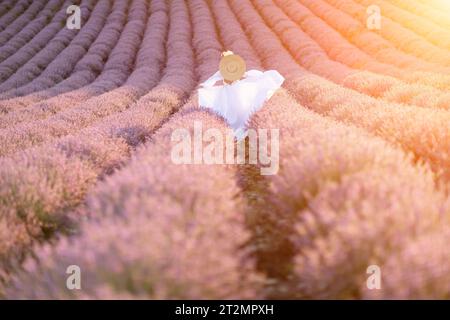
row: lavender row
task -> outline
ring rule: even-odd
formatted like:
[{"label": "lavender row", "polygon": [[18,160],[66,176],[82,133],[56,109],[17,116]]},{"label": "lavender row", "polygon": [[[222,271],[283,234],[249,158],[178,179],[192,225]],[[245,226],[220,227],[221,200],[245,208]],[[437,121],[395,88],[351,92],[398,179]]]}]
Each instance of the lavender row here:
[{"label": "lavender row", "polygon": [[1,4],[0,2],[0,18],[6,14],[12,9],[14,8],[14,3],[15,5],[16,0],[5,0],[4,2],[3,0]]},{"label": "lavender row", "polygon": [[35,19],[31,21],[23,28],[16,32],[15,36],[2,46],[0,48],[0,62],[11,56],[21,48],[35,37],[41,30],[45,28],[48,24],[55,16],[63,5],[63,0],[58,0],[54,1],[49,1],[46,6]]},{"label": "lavender row", "polygon": [[67,78],[72,73],[74,65],[86,54],[89,48],[95,40],[104,26],[106,19],[110,12],[111,2],[108,0],[99,0],[90,17],[67,47],[63,49],[61,53],[57,55],[53,61],[35,78],[28,82],[24,83],[19,87],[2,93],[0,97],[4,99],[24,95],[51,87]]},{"label": "lavender row", "polygon": [[[86,55],[75,65],[73,73],[66,79],[51,88],[33,93],[22,97],[5,100],[0,105],[1,110],[6,114],[0,117],[0,128],[17,124],[23,121],[30,121],[39,119],[63,109],[71,105],[75,105],[89,98],[107,91],[113,89],[124,82],[129,74],[129,72],[121,73],[114,72],[114,69],[110,68],[106,71],[104,71],[105,64],[117,66],[117,61],[113,57],[120,51],[128,50],[128,55],[132,54],[128,47],[112,52],[118,41],[126,23],[126,14],[131,1],[120,1],[115,3],[103,29],[88,51]],[[87,82],[93,78],[96,79],[91,83]],[[127,58],[125,62],[133,58]]]},{"label": "lavender row", "polygon": [[[30,59],[17,70],[8,79],[2,79],[3,81],[0,85],[0,92],[2,92],[16,88],[17,88],[31,81],[40,75],[51,62],[68,46],[78,33],[78,30],[70,30],[59,25],[60,30],[43,49],[42,49]],[[81,20],[86,22],[91,15],[92,10],[97,0],[88,0],[84,3],[82,3],[80,7],[81,11]],[[27,51],[22,54],[27,54]]]},{"label": "lavender row", "polygon": [[0,33],[0,47],[6,43],[14,36],[27,26],[28,23],[35,18],[38,13],[45,9],[46,2],[42,1],[33,1],[26,11],[24,12],[11,23],[3,30]]},{"label": "lavender row", "polygon": [[[97,297],[102,298],[112,297],[165,298],[234,298],[257,297],[259,286],[259,277],[254,273],[252,263],[246,259],[246,252],[240,247],[249,239],[244,227],[241,199],[236,196],[238,191],[232,167],[175,165],[170,161],[170,133],[177,128],[192,130],[193,121],[201,121],[204,126],[218,129],[224,132],[226,128],[224,122],[188,103],[181,113],[171,118],[153,137],[151,141],[143,146],[124,169],[99,184],[87,202],[87,212],[92,218],[82,226],[82,234],[70,242],[80,248],[85,245],[93,247],[95,239],[90,236],[95,232],[114,251],[93,249],[91,253],[95,258],[88,262],[84,253],[78,249],[72,258],[80,262],[89,274],[99,280],[88,287],[84,295],[70,295],[69,298]],[[218,42],[205,4],[200,1],[189,2],[192,15],[194,35],[193,41],[197,54],[208,48],[219,53],[221,48]],[[102,255],[114,266],[113,270],[127,270],[136,289],[133,293],[121,286],[113,293],[111,279],[121,279],[123,272],[109,272],[107,278],[99,276],[105,270],[100,263]],[[38,273],[47,274],[56,270],[44,261],[51,261],[68,248],[63,240],[55,250],[43,249],[39,264],[29,266]],[[41,288],[42,296],[59,296],[59,280],[55,277],[47,286],[36,278],[31,281],[32,287]],[[201,79],[208,76],[215,61],[202,57],[198,74]],[[118,227],[122,231],[118,237],[128,238],[128,247],[124,247],[111,236]],[[28,281],[23,278],[15,284],[13,293]],[[142,270],[153,270],[159,277],[151,277]],[[142,241],[151,244],[144,249],[141,245]],[[146,290],[150,285],[154,290]],[[194,199],[202,199],[201,203]]]},{"label": "lavender row", "polygon": [[418,0],[418,4],[416,0],[416,6],[417,4],[416,10],[419,10],[419,14],[420,14],[427,18],[437,22],[446,28],[450,30],[450,22],[448,21],[447,14],[450,13],[450,9],[446,5],[445,0]]},{"label": "lavender row", "polygon": [[[6,155],[17,151],[76,131],[93,123],[110,114],[122,111],[147,91],[126,82],[124,85],[116,89],[109,91],[85,101],[45,119],[24,123],[17,126],[0,130],[3,133],[0,139],[2,147],[1,155]],[[125,67],[129,70],[133,67],[137,52],[142,39],[145,27],[146,11],[147,13],[146,4],[139,0],[134,0],[132,7],[136,10],[130,12],[130,18],[122,34],[117,47],[117,54],[114,49],[111,56],[115,58],[118,69],[114,69],[116,73],[123,73]],[[144,84],[156,85],[157,79],[153,76],[157,71],[154,67],[150,66],[152,70],[150,77],[142,78]],[[135,69],[132,74],[140,74],[139,69]],[[117,64],[117,60],[120,60],[120,64]]]},{"label": "lavender row", "polygon": [[[25,295],[31,298],[102,299],[116,298],[159,299],[204,299],[257,298],[261,281],[255,272],[247,251],[241,248],[249,238],[244,226],[243,205],[232,169],[207,165],[191,166],[187,165],[179,166],[170,163],[170,132],[180,127],[191,130],[192,121],[202,121],[204,127],[225,130],[224,123],[201,111],[193,111],[182,116],[176,116],[153,136],[152,141],[144,145],[125,168],[97,185],[87,200],[86,212],[92,218],[80,225],[81,233],[75,237],[62,240],[52,247],[46,246],[35,251],[39,261],[26,261],[25,271],[15,278],[6,295],[11,298]],[[76,263],[82,270],[83,276],[94,280],[86,282],[80,292],[64,290],[64,269],[68,263]],[[128,279],[126,284],[121,282],[124,278]]]},{"label": "lavender row", "polygon": [[4,30],[18,17],[31,5],[33,1],[31,0],[20,0],[15,3],[10,5],[14,6],[8,10],[5,14],[0,17],[0,32]]},{"label": "lavender row", "polygon": [[246,66],[248,70],[254,69],[261,70],[261,62],[257,54],[250,44],[245,36],[244,32],[232,13],[229,9],[229,4],[225,1],[213,1],[210,5],[219,34],[225,48],[234,52],[242,57],[246,63]]},{"label": "lavender row", "polygon": [[[346,51],[342,49],[347,42],[338,35],[336,41],[330,41],[330,32],[319,29],[324,26],[319,19],[315,19],[309,10],[303,7],[296,2],[278,2],[282,6],[292,14],[301,14],[302,27],[306,25],[308,34],[304,34],[297,29],[296,25],[277,8],[267,2],[257,1],[257,5],[260,9],[274,31],[278,33],[285,45],[300,63],[307,66],[310,71],[314,73],[361,92],[391,102],[416,105],[433,108],[449,108],[450,94],[428,86],[417,84],[408,84],[389,76],[380,75],[369,72],[362,72],[355,69],[365,69],[377,71],[389,69],[390,65],[384,65],[376,62],[371,69],[369,64],[371,59],[363,53],[359,56],[354,54],[356,49],[350,44]],[[342,63],[356,68],[350,69],[330,60],[329,55]],[[316,44],[309,36],[312,32],[315,36]],[[397,69],[392,69],[398,77],[401,71]],[[315,21],[319,22],[319,27],[313,23]],[[319,45],[326,48],[326,53]],[[274,24],[275,20],[281,22]],[[336,70],[342,70],[341,74]],[[286,9],[290,5],[290,10]]]},{"label": "lavender row", "polygon": [[[368,162],[389,162],[393,167],[388,167],[392,172],[383,172],[384,181],[390,188],[385,194],[381,184],[378,192],[380,197],[370,198],[375,207],[386,199],[386,195],[401,194],[411,199],[417,199],[421,197],[404,190],[405,183],[435,199],[424,206],[420,200],[411,203],[407,200],[407,204],[421,209],[423,220],[410,215],[414,229],[403,225],[402,217],[396,226],[395,235],[404,227],[405,246],[399,246],[397,251],[384,253],[390,263],[381,264],[382,270],[389,273],[388,289],[383,291],[383,298],[427,298],[434,297],[441,298],[446,296],[448,288],[442,285],[448,277],[448,272],[442,266],[448,257],[442,245],[448,238],[441,236],[438,225],[446,221],[439,221],[439,217],[445,217],[450,211],[450,207],[444,204],[445,196],[434,189],[434,176],[426,169],[414,167],[410,158],[378,139],[374,138],[359,130],[347,127],[340,124],[333,125],[329,121],[303,109],[301,117],[311,118],[306,122],[318,128],[314,135],[324,137],[320,142],[304,131],[310,126],[297,122],[298,107],[286,93],[282,98],[277,93],[255,117],[251,124],[254,129],[276,127],[282,128],[280,142],[283,146],[280,165],[281,173],[273,178],[279,183],[258,182],[254,169],[250,168],[244,178],[247,183],[246,188],[254,201],[250,200],[253,207],[249,214],[252,218],[254,231],[254,243],[260,250],[258,265],[270,276],[281,279],[279,283],[269,287],[268,294],[272,296],[312,298],[327,297],[349,297],[344,289],[353,285],[351,292],[360,297],[373,297],[373,293],[365,289],[366,269],[357,261],[348,267],[354,271],[346,278],[339,272],[329,273],[329,268],[319,269],[320,265],[314,264],[317,256],[328,256],[326,249],[318,246],[310,248],[299,244],[301,240],[315,242],[314,233],[296,235],[297,230],[306,230],[302,220],[296,224],[296,228],[292,230],[295,220],[290,217],[299,215],[295,209],[295,202],[307,210],[309,202],[321,204],[320,200],[312,202],[310,196],[315,194],[316,185],[307,186],[311,181],[299,172],[297,167],[302,163],[306,165],[302,171],[306,175],[319,173],[317,183],[319,187],[325,185],[322,171],[313,169],[311,165],[330,165],[331,181],[335,181],[335,175],[340,172],[347,173],[342,166],[358,164],[364,169]],[[414,266],[410,283],[401,273],[392,271],[400,260],[402,266]],[[421,242],[411,241],[415,234],[410,230],[419,230],[418,223],[427,228],[431,225],[430,234],[422,237]],[[362,237],[368,232],[362,225],[371,222],[369,217],[364,223],[354,221],[346,226],[353,226],[352,230],[359,230]],[[398,170],[411,171],[400,183],[392,183],[391,178]],[[432,249],[425,257],[421,257],[417,250],[411,252],[411,248],[422,247],[427,244]],[[335,259],[340,264],[334,264],[331,269],[341,271],[346,267],[347,260]],[[335,156],[339,161],[331,159],[327,162],[323,150],[336,150]],[[293,137],[303,136],[312,149],[300,147],[299,141]],[[373,224],[382,233],[381,239],[392,242],[383,232],[386,228]],[[349,154],[347,145],[362,152],[357,157],[354,153]],[[320,221],[319,212],[305,219],[307,223],[313,219]],[[407,210],[393,206],[392,210],[397,210],[400,216]],[[323,160],[311,162],[308,159],[317,159],[318,152]],[[322,290],[321,281],[326,278],[326,289]],[[316,153],[305,156],[306,149]],[[243,13],[244,7],[238,7],[236,12]],[[335,252],[334,258],[342,252],[342,248]],[[367,238],[362,245],[371,245]],[[359,258],[359,251],[350,253]],[[379,214],[380,209],[375,209],[374,217]],[[328,243],[333,244],[337,239],[333,238]],[[381,168],[374,168],[373,172],[377,173]],[[389,155],[379,155],[387,150]],[[336,199],[338,195],[334,194],[330,199]],[[368,260],[366,268],[374,260]],[[371,182],[369,189],[376,188]],[[305,87],[305,92],[311,91],[309,87]],[[308,271],[321,270],[315,274]],[[366,198],[354,199],[361,202]],[[388,216],[393,212],[385,211]],[[367,158],[363,154],[368,151]],[[297,282],[298,286],[290,286]],[[330,95],[324,92],[324,97]],[[343,196],[342,200],[350,198]],[[361,175],[365,177],[365,170]]]},{"label": "lavender row", "polygon": [[[450,132],[444,124],[449,121],[450,112],[446,110],[434,109],[428,109],[412,106],[389,103],[373,98],[349,89],[343,88],[322,78],[299,71],[295,75],[292,71],[286,86],[301,104],[320,113],[335,117],[340,120],[360,126],[374,133],[395,144],[400,144],[406,151],[415,153],[416,157],[429,163],[440,178],[447,182],[449,177],[448,144]],[[274,39],[272,44],[266,39],[259,36],[265,27],[262,21],[257,29],[249,29],[250,40],[263,61],[267,61],[267,67],[281,70],[296,70],[296,63],[291,59],[281,60],[280,47]],[[241,23],[245,25],[246,21],[256,21],[251,5],[244,3],[239,4],[232,1],[234,11]],[[341,117],[334,113],[342,109]],[[266,29],[268,34],[270,34],[270,30]]]},{"label": "lavender row", "polygon": [[[114,114],[105,118],[94,126],[86,128],[75,134],[68,135],[53,142],[18,153],[12,157],[1,159],[2,167],[0,175],[5,183],[1,189],[2,206],[0,220],[2,225],[14,224],[8,233],[10,240],[0,253],[5,281],[8,277],[14,262],[20,262],[24,254],[36,239],[42,239],[46,230],[59,231],[63,226],[69,210],[80,203],[88,190],[100,176],[110,173],[128,158],[133,148],[144,140],[167,115],[184,98],[177,93],[166,90],[157,90],[150,93],[126,111]],[[160,32],[167,33],[168,23],[168,9],[165,1],[152,1],[150,10],[155,13],[149,18],[147,30],[157,39]],[[170,43],[189,39],[189,26],[183,25],[184,34],[177,34],[169,39]],[[153,42],[152,50],[160,55],[165,55],[164,42]],[[152,65],[161,73],[165,63],[157,60]],[[178,19],[173,25],[184,24],[176,12],[171,14],[171,19]],[[30,218],[22,221],[16,212],[22,212]],[[168,54],[172,56],[181,54],[169,49]],[[23,232],[27,229],[34,229],[35,233],[29,234]],[[152,38],[148,33],[145,37]],[[13,194],[10,190],[17,190]]]},{"label": "lavender row", "polygon": [[[178,87],[177,81],[171,83],[171,80],[178,80],[174,77],[174,73],[179,71],[180,66],[185,66],[187,71],[194,66],[193,61],[193,53],[190,45],[191,35],[191,29],[187,9],[183,1],[173,1],[170,14],[171,18],[170,31],[168,37],[167,51],[168,55],[167,66],[161,85],[139,100],[138,104],[123,113],[115,115],[116,119],[126,119],[124,123],[128,122],[128,124],[122,128],[113,124],[118,121],[105,121],[104,124],[108,124],[109,130],[104,131],[107,136],[115,133],[134,145],[142,141],[142,139],[158,126],[158,123],[167,117],[182,100],[185,95],[192,89],[195,81],[193,70],[190,72],[191,78],[185,78],[182,87]],[[92,283],[94,289],[86,291],[89,296],[94,296],[107,297],[110,293],[97,291],[96,283]],[[118,264],[126,258],[125,252],[120,250],[114,255],[109,255],[109,259],[117,260]],[[50,291],[43,287],[41,293],[44,295],[60,294],[64,292],[57,293],[50,288]],[[86,265],[87,271],[94,273],[98,270],[96,264],[90,266]],[[134,228],[130,227],[126,232],[140,237],[144,234],[135,232]],[[108,225],[114,221],[114,216],[104,220]],[[142,222],[137,219],[130,223],[142,225]],[[105,241],[110,242],[107,239],[108,232],[103,232]],[[85,240],[75,239],[76,242],[85,241],[90,242],[86,236]],[[56,287],[60,284],[56,280],[52,285]],[[187,60],[190,56],[191,59],[190,63],[186,65]],[[65,175],[65,171],[60,170],[60,174]],[[79,257],[80,264],[83,260],[83,257]],[[105,163],[102,161],[98,161],[99,165]],[[104,281],[100,276],[97,280]],[[159,42],[159,47],[164,43]],[[185,88],[189,90],[183,93]],[[175,91],[168,89],[172,87]],[[39,285],[37,282],[32,285]],[[160,47],[162,53],[164,49]],[[190,84],[190,88],[185,87]],[[113,141],[112,136],[109,140]],[[160,3],[164,5],[165,1]],[[101,142],[98,147],[102,146]],[[40,262],[44,263],[45,259]],[[189,76],[189,72],[185,73]],[[96,225],[92,222],[92,226]],[[110,130],[115,127],[115,130]]]},{"label": "lavender row", "polygon": [[[16,47],[13,43],[9,43],[2,47],[0,51],[0,65],[1,75],[0,79],[3,81],[10,77],[13,73],[23,65],[37,53],[48,44],[49,41],[64,27],[64,23],[67,16],[65,10],[60,9],[52,18],[47,25],[29,40],[26,44]],[[62,8],[67,8],[72,1],[67,0],[63,3]]]},{"label": "lavender row", "polygon": [[[287,298],[338,298],[351,297],[343,290],[353,285],[352,290],[353,298],[368,295],[365,285],[365,268],[359,266],[366,259],[367,266],[374,261],[367,257],[360,257],[360,251],[349,252],[361,260],[346,266],[347,260],[337,259],[338,251],[327,252],[323,246],[310,248],[304,244],[316,241],[315,233],[296,233],[300,230],[310,230],[303,224],[318,220],[320,224],[321,215],[330,213],[326,211],[315,211],[304,221],[301,214],[308,211],[309,203],[314,204],[323,202],[313,200],[316,194],[337,180],[336,174],[346,175],[359,168],[365,177],[367,163],[380,163],[372,171],[377,174],[386,165],[392,172],[383,172],[384,184],[369,186],[381,194],[381,199],[385,200],[384,188],[389,187],[388,195],[398,194],[417,199],[415,195],[411,196],[409,191],[404,192],[401,186],[406,182],[433,198],[432,205],[436,204],[432,218],[428,206],[422,206],[424,218],[431,220],[433,234],[438,235],[435,230],[438,218],[444,210],[450,211],[450,207],[444,205],[445,196],[434,189],[434,177],[428,170],[414,167],[410,158],[381,140],[370,136],[364,132],[323,118],[297,105],[287,93],[280,91],[253,118],[250,124],[251,128],[281,128],[280,142],[283,146],[280,156],[280,171],[278,175],[264,179],[257,179],[254,167],[247,167],[244,171],[245,188],[249,194],[252,207],[249,213],[253,226],[253,243],[258,249],[258,264],[272,280],[267,292],[268,297]],[[439,288],[439,283],[445,280],[446,274],[439,271],[439,262],[446,257],[439,245],[444,239],[439,238],[433,245],[436,250],[437,259],[430,263],[427,258],[416,260],[415,271],[418,275],[425,264],[432,271],[428,277],[416,277],[418,284],[414,289],[418,297],[442,297],[446,294],[443,290],[432,292],[427,288],[435,286]],[[389,279],[391,286],[384,296],[388,298],[398,297],[414,288],[404,280],[402,284],[393,274]],[[330,273],[328,268],[322,268],[316,264],[317,256],[326,256],[335,252],[334,259],[334,266],[338,272]],[[247,21],[245,5],[237,1],[232,3],[236,11],[243,21]],[[400,169],[405,171],[407,177],[398,185],[391,182],[391,176]],[[368,230],[362,227],[371,222],[369,217],[368,221],[353,221],[352,230],[361,230],[360,234],[364,236]],[[405,244],[413,235],[409,228],[405,226]],[[333,199],[344,201],[350,197],[333,194]],[[375,208],[382,200],[378,198],[370,199]],[[341,276],[344,268],[352,269],[352,273]],[[370,239],[361,239],[362,245],[371,245]],[[393,207],[399,214],[403,214],[403,208]],[[400,233],[402,226],[401,221],[395,230]],[[321,280],[325,279],[326,288],[322,289]],[[387,235],[382,235],[382,239],[391,242]],[[333,238],[326,243],[334,244],[337,238]],[[270,46],[264,46],[265,52],[269,52]],[[380,210],[374,208],[376,217]],[[393,267],[383,265],[383,270]],[[386,209],[385,214],[390,215],[391,211]],[[384,256],[390,256],[392,252],[386,252]],[[403,250],[403,246],[399,246],[398,252]],[[414,175],[416,182],[411,182]],[[364,180],[359,187],[364,187]],[[343,217],[349,216],[339,212]]]},{"label": "lavender row", "polygon": [[[325,0],[330,3],[320,0],[316,2],[306,1],[302,1],[302,4],[312,11],[316,15],[322,19],[358,47],[381,62],[394,65],[399,68],[408,69],[414,72],[409,76],[410,81],[419,81],[424,84],[434,86],[440,89],[447,89],[450,85],[450,78],[441,72],[442,68],[407,54],[397,49],[388,41],[377,34],[368,30],[361,22],[351,16],[355,15],[354,8],[348,8],[352,4],[349,2],[344,3],[331,0]],[[329,4],[332,3],[335,7]]]},{"label": "lavender row", "polygon": [[[449,56],[448,51],[450,48],[450,30],[441,27],[434,22],[437,16],[430,17],[427,19],[408,11],[411,10],[418,12],[417,3],[411,3],[407,6],[408,10],[401,9],[396,4],[406,5],[404,1],[395,0],[390,2],[382,1],[375,1],[370,4],[374,5],[378,5],[384,14],[388,19],[383,22],[385,28],[391,28],[390,33],[386,33],[386,36],[390,36],[393,42],[400,43],[404,43],[404,47],[409,48],[405,41],[418,41],[413,45],[409,45],[410,51],[415,52],[414,48],[420,49],[416,52],[423,50],[422,54],[426,54],[427,50],[433,50],[424,56],[428,58],[434,58],[437,62],[439,58],[438,51],[442,52],[442,57],[448,56],[446,60],[442,60],[442,64],[449,65]],[[368,2],[364,0],[356,0],[356,2],[364,6],[368,6]],[[417,35],[422,36],[417,38]]]},{"label": "lavender row", "polygon": [[[311,265],[316,261],[315,256],[328,255],[326,251],[318,250],[317,246],[309,250],[298,243],[302,240],[312,242],[313,233],[301,238],[295,232],[306,228],[298,222],[294,233],[290,233],[289,227],[295,224],[289,218],[290,213],[297,214],[290,206],[297,201],[302,207],[307,208],[303,203],[303,199],[307,201],[311,198],[308,190],[317,190],[313,185],[310,189],[303,185],[310,182],[295,169],[302,162],[309,166],[301,170],[307,175],[316,171],[311,168],[312,163],[308,159],[317,159],[316,155],[305,156],[304,151],[309,149],[299,148],[299,141],[291,138],[304,135],[309,137],[305,142],[311,143],[312,151],[316,150],[325,157],[318,149],[324,146],[325,150],[329,147],[338,149],[345,147],[346,151],[340,150],[335,153],[338,161],[333,160],[329,162],[321,161],[313,161],[319,166],[323,163],[328,163],[332,166],[339,166],[339,168],[330,168],[332,181],[335,181],[335,173],[343,172],[341,165],[356,163],[354,154],[349,154],[347,145],[351,146],[355,145],[363,151],[367,146],[367,140],[375,148],[367,148],[371,154],[358,160],[361,168],[365,168],[368,158],[381,162],[386,161],[380,154],[388,150],[392,155],[387,156],[387,160],[393,167],[388,167],[393,172],[383,173],[385,184],[392,185],[387,192],[391,197],[394,192],[416,200],[421,196],[410,194],[409,190],[405,192],[402,186],[406,184],[434,198],[432,202],[421,206],[422,201],[416,201],[412,204],[407,200],[408,205],[415,206],[422,209],[423,219],[426,223],[414,216],[406,217],[412,219],[415,230],[420,229],[415,224],[421,224],[426,229],[431,226],[431,237],[422,237],[424,243],[434,249],[425,257],[420,257],[417,251],[405,257],[403,251],[410,252],[409,246],[414,248],[421,245],[409,240],[415,236],[408,226],[403,227],[403,220],[396,225],[396,231],[405,230],[405,247],[400,246],[391,258],[392,262],[387,265],[382,265],[383,272],[393,271],[394,263],[402,259],[406,260],[405,266],[409,263],[414,262],[414,270],[413,283],[408,283],[406,278],[397,272],[389,277],[389,289],[384,292],[383,298],[420,297],[445,297],[448,292],[446,287],[441,285],[448,277],[442,263],[448,257],[442,245],[447,238],[441,237],[438,225],[442,223],[438,218],[448,215],[450,208],[444,204],[445,196],[434,189],[434,176],[426,169],[414,167],[410,157],[405,157],[403,153],[394,149],[381,140],[374,138],[359,130],[336,124],[339,130],[326,120],[310,112],[306,112],[312,118],[307,121],[312,125],[318,127],[316,134],[323,136],[323,142],[311,138],[310,134],[304,133],[306,127],[304,123],[298,123],[296,105],[288,95],[282,99],[276,94],[255,117],[252,123],[254,128],[280,127],[286,134],[285,138],[280,138],[283,145],[284,156],[280,155],[282,161],[280,165],[281,171],[286,170],[278,184],[263,182],[259,184],[252,169],[247,173],[249,183],[247,187],[254,198],[255,192],[270,201],[253,201],[253,220],[255,224],[255,244],[262,252],[259,256],[259,265],[266,269],[267,274],[287,280],[281,282],[279,286],[274,286],[269,294],[286,296],[286,289],[290,290],[287,295],[290,299],[294,296],[312,298],[324,297],[329,289],[327,297],[349,297],[342,288],[349,288],[348,283],[357,285],[355,289],[350,290],[358,295],[367,297],[372,296],[365,287],[366,273],[363,267],[342,279],[341,273],[327,274],[328,268],[320,269],[319,265],[305,266],[305,261]],[[391,175],[395,174],[399,169],[412,172],[398,184],[391,183]],[[339,261],[340,265],[333,265],[339,272],[348,267],[345,260],[338,259],[330,261]],[[385,199],[386,195],[380,185],[380,197],[372,200],[375,206]],[[361,229],[360,234],[364,236],[368,229],[361,228],[361,222],[352,222],[353,230]],[[342,142],[347,139],[336,133],[340,131],[353,133],[347,136],[356,142]],[[295,278],[282,273],[287,270],[294,270]],[[322,289],[320,280],[326,278],[326,290]],[[349,268],[359,268],[360,262],[356,261]],[[242,7],[236,7],[236,12],[242,13],[246,10]],[[294,252],[303,252],[307,249],[307,254],[294,256]],[[323,121],[326,128],[320,129],[318,123]],[[315,216],[309,216],[308,222],[316,217],[319,212],[314,212]],[[393,207],[401,215],[405,210]],[[387,228],[383,226],[377,229],[382,233]],[[391,239],[386,239],[388,235],[381,234],[389,244]],[[302,198],[295,193],[302,194],[303,190],[306,198]],[[412,182],[411,176],[416,176],[417,182]],[[313,275],[308,271],[321,270]],[[294,236],[286,240],[286,234],[290,234]],[[359,251],[351,253],[359,258]],[[381,210],[375,209],[374,218]],[[385,252],[385,256],[390,257],[392,252]],[[304,92],[309,92],[311,88],[306,86]],[[299,283],[299,286],[290,286],[290,283]],[[351,159],[341,159],[344,154]],[[338,195],[334,194],[330,199],[336,199]],[[374,173],[378,172],[380,168],[374,168]],[[330,95],[323,91],[324,97]],[[372,182],[368,188],[374,188]],[[277,185],[283,190],[275,189]],[[343,195],[342,200],[349,198]],[[355,281],[355,278],[360,279],[359,283]],[[329,243],[334,243],[334,237]],[[340,252],[336,251],[334,258]],[[273,177],[278,180],[279,175]],[[365,171],[361,174],[364,178]],[[272,187],[267,190],[267,185]],[[321,200],[313,203],[321,203]],[[430,272],[421,273],[425,270]],[[268,51],[269,47],[264,47]],[[302,109],[302,113],[307,110]],[[431,203],[432,208],[428,208]],[[278,261],[274,265],[273,261]],[[422,276],[427,273],[427,277]]]},{"label": "lavender row", "polygon": [[446,10],[448,14],[450,11],[449,9],[441,8],[443,9],[438,10],[432,6],[433,0],[424,2],[423,0],[418,0],[411,4],[409,1],[401,0],[392,0],[393,4],[397,7],[402,9],[415,15],[415,17],[421,17],[425,20],[431,21],[435,26],[440,26],[445,30],[441,30],[445,32],[450,32],[450,22],[447,17]]},{"label": "lavender row", "polygon": [[450,130],[445,124],[450,120],[450,111],[435,109],[427,109],[404,105],[388,104],[347,89],[342,88],[322,79],[311,77],[298,79],[289,84],[292,94],[304,105],[322,114],[327,115],[344,122],[353,124],[382,137],[386,140],[403,147],[406,151],[411,152],[419,159],[428,163],[433,169],[439,178],[448,183],[450,178],[449,165],[449,147]]},{"label": "lavender row", "polygon": [[341,83],[348,76],[355,72],[355,70],[345,65],[330,59],[324,50],[284,14],[282,10],[275,5],[272,0],[264,1],[252,1],[255,9],[255,13],[259,13],[261,17],[270,29],[274,31],[274,36],[279,36],[280,41],[285,45],[295,59],[310,72],[327,78],[337,83]]},{"label": "lavender row", "polygon": [[[416,242],[416,234],[428,234],[428,239],[441,258],[432,262],[436,272],[444,254],[438,245],[444,240],[439,233],[440,225],[446,222],[450,210],[445,194],[436,190],[433,175],[428,168],[414,163],[413,159],[384,141],[353,127],[320,116],[300,106],[286,92],[275,95],[255,116],[250,124],[253,128],[281,127],[280,142],[283,146],[280,155],[280,170],[278,175],[270,176],[258,186],[251,188],[265,190],[257,208],[261,215],[260,247],[265,264],[276,261],[276,266],[266,266],[273,274],[279,285],[271,288],[273,296],[295,298],[361,298],[371,294],[366,285],[367,276],[366,269],[371,265],[378,265],[383,271],[383,279],[393,283],[389,291],[381,292],[385,298],[401,298],[401,292],[412,291],[413,286],[405,281],[398,284],[395,275],[385,270],[385,261],[400,256],[403,249]],[[449,292],[442,290],[433,292],[428,289],[437,286],[447,278],[447,274],[432,272],[422,274],[416,279],[422,281],[421,286],[415,289],[418,298],[444,298]],[[408,270],[417,275],[425,264],[432,264],[426,259],[434,255],[429,254],[418,258]]]},{"label": "lavender row", "polygon": [[[404,40],[412,36],[417,43],[425,42],[422,38],[416,39],[417,35],[405,29],[397,24],[391,25],[391,21],[385,17],[381,22],[386,26],[378,31],[380,34],[374,32],[367,29],[366,24],[367,18],[366,13],[367,7],[351,1],[344,3],[334,0],[323,0],[314,4],[309,0],[302,0],[302,2],[312,10],[319,10],[322,16],[323,10],[330,6],[337,12],[348,20],[357,24],[360,32],[354,41],[362,42],[364,39],[367,45],[361,46],[358,42],[358,46],[365,50],[372,49],[382,50],[383,55],[379,55],[379,59],[386,59],[388,63],[397,63],[400,67],[403,65],[415,70],[430,70],[434,72],[441,73],[438,66],[444,62],[444,67],[448,62],[448,51],[436,47],[428,48],[422,46],[417,48],[408,48],[408,42],[404,43]],[[402,61],[388,60],[390,55],[398,56]],[[427,51],[433,55],[429,57],[425,55]],[[333,18],[330,15],[327,22]],[[338,18],[335,15],[333,19]],[[390,28],[394,30],[386,30]],[[402,36],[400,38],[399,31]],[[371,43],[367,43],[370,39]],[[347,35],[350,30],[347,30]]]}]

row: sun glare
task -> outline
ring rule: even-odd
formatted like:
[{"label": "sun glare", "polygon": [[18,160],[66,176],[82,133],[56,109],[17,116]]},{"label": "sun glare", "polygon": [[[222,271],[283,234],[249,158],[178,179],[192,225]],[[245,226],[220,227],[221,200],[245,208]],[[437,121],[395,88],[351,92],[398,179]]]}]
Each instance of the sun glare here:
[{"label": "sun glare", "polygon": [[[426,4],[434,5],[436,8],[440,8],[446,11],[450,12],[450,0],[425,0],[427,1],[422,1]],[[450,20],[450,17],[449,18]]]}]

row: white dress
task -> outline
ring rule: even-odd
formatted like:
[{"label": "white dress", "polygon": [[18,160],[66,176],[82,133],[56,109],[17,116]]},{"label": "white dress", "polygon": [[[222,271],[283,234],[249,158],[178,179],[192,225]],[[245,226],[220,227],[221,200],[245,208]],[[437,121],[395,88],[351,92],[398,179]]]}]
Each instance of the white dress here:
[{"label": "white dress", "polygon": [[236,81],[231,84],[215,85],[218,81],[223,81],[222,75],[218,72],[201,84],[198,92],[199,106],[210,109],[225,118],[230,127],[234,130],[235,137],[239,140],[246,136],[246,126],[251,114],[259,110],[262,106],[284,82],[284,77],[274,70],[263,72],[256,70],[249,70],[245,74],[243,79]]}]

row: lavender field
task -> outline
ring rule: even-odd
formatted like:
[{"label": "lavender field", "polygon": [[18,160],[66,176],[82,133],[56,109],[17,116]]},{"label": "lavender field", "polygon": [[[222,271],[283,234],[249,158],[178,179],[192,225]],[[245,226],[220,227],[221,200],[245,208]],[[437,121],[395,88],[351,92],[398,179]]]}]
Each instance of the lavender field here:
[{"label": "lavender field", "polygon": [[[0,9],[0,299],[450,299],[450,141],[450,2],[443,0],[1,0]],[[283,85],[248,121],[248,129],[279,129],[279,169],[276,174],[261,175],[262,163],[221,164],[204,162],[179,164],[172,161],[173,132],[181,127],[193,133],[195,124],[225,135],[229,127],[225,119],[198,104],[198,86],[217,71],[222,52],[229,50],[243,57],[249,70],[276,70],[286,79]],[[68,6],[78,7],[80,27],[70,28]],[[382,274],[372,287],[372,269]],[[82,277],[71,284],[72,269]]]}]

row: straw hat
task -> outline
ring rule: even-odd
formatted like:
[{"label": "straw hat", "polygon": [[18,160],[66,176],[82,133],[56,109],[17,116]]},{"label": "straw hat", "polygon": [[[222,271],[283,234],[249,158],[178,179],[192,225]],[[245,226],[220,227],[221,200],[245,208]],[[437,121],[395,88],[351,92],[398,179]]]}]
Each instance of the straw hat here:
[{"label": "straw hat", "polygon": [[225,82],[230,83],[241,79],[244,75],[246,71],[246,64],[244,60],[240,56],[235,54],[231,51],[227,51],[222,54],[222,58],[219,65],[219,69],[222,76]]}]

